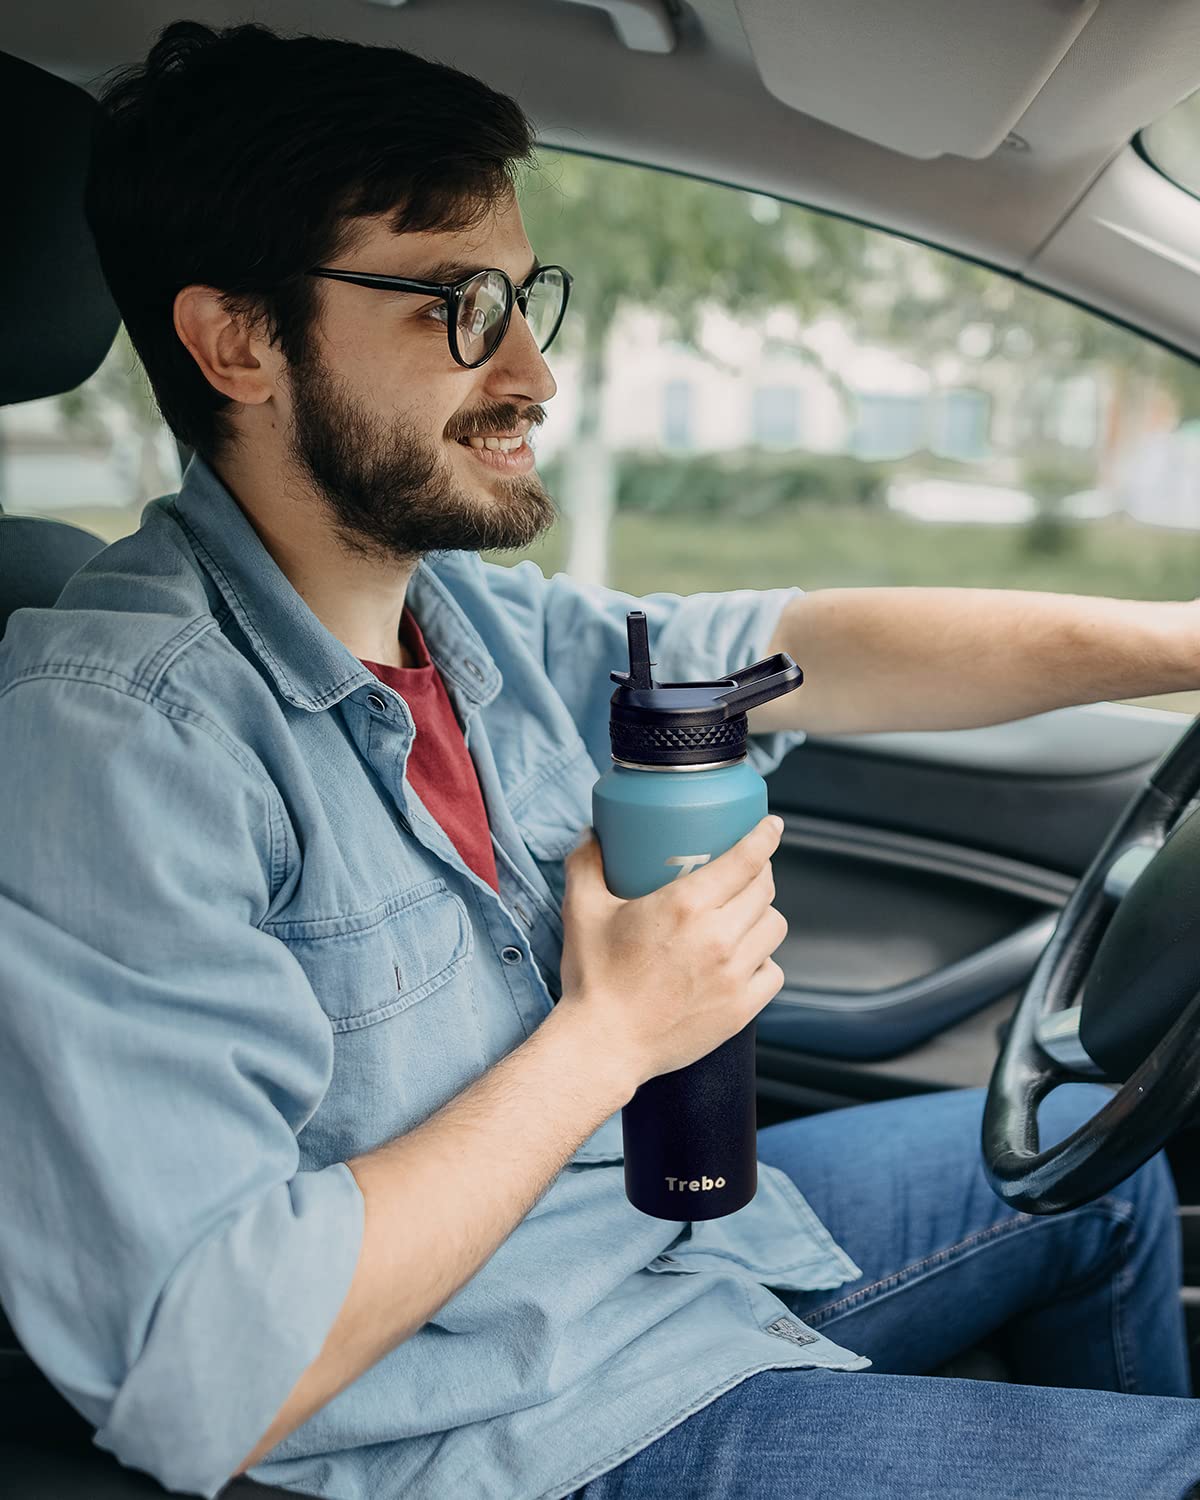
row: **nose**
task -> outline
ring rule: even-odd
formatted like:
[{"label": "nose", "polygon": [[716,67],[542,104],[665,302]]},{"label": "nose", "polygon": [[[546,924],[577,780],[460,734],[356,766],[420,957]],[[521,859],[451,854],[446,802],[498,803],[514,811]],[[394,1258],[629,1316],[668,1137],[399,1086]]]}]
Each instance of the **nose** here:
[{"label": "nose", "polygon": [[527,402],[546,402],[557,393],[557,384],[539,348],[533,333],[519,305],[514,305],[508,327],[499,346],[481,372],[488,377],[487,384],[497,392],[504,390],[512,400],[519,398]]}]

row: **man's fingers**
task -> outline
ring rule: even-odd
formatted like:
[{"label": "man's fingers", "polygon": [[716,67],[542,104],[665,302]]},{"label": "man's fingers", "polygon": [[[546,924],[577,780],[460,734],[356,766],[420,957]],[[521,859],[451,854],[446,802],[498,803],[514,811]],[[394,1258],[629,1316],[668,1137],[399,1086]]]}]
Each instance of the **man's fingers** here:
[{"label": "man's fingers", "polygon": [[[688,890],[711,906],[722,905],[743,890],[760,872],[778,846],[783,821],[769,814],[726,851],[705,864],[694,867],[682,878],[689,883]],[[602,852],[593,827],[583,829],[577,842],[565,858],[564,867],[568,884],[581,878],[589,883],[598,878],[604,889]],[[664,889],[669,889],[678,883],[674,880],[666,882]]]},{"label": "man's fingers", "polygon": [[768,906],[742,939],[740,958],[750,960],[753,969],[757,968],[758,964],[776,952],[787,936],[788,930],[787,920],[777,908]]},{"label": "man's fingers", "polygon": [[755,877],[777,848],[782,833],[782,821],[773,815],[767,815],[727,850],[706,864],[696,867],[683,878],[689,883],[690,893],[697,896],[709,905],[722,905],[738,893]]},{"label": "man's fingers", "polygon": [[766,861],[756,875],[720,908],[722,930],[728,938],[736,940],[744,937],[771,904],[775,896],[774,880],[770,862]]}]

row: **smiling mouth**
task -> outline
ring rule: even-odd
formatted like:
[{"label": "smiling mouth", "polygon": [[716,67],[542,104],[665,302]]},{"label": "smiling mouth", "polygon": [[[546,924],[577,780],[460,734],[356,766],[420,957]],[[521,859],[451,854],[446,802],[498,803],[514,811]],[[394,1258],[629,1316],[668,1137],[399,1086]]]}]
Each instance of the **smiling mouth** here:
[{"label": "smiling mouth", "polygon": [[460,445],[469,447],[477,451],[506,452],[516,452],[525,446],[525,435],[520,435],[500,437],[489,435],[485,437],[474,435],[458,439]]},{"label": "smiling mouth", "polygon": [[512,446],[496,444],[490,447],[478,438],[473,442],[469,439],[457,439],[458,445],[466,449],[474,461],[483,467],[498,473],[518,474],[530,472],[536,459],[533,449],[523,437],[511,440]]}]

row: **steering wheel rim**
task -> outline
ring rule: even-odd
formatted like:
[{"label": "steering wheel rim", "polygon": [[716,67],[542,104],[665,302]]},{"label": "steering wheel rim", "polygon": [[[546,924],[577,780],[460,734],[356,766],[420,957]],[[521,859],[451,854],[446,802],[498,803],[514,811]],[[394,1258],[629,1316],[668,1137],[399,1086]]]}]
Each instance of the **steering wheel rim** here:
[{"label": "steering wheel rim", "polygon": [[1151,868],[1172,833],[1181,826],[1200,785],[1200,721],[1198,717],[1133,795],[1068,900],[1017,1005],[991,1075],[983,1117],[982,1149],[985,1174],[994,1192],[1012,1207],[1035,1215],[1064,1212],[1104,1195],[1153,1155],[1200,1104],[1200,961],[1197,988],[1170,1026],[1099,1111],[1056,1145],[1040,1150],[1036,1108],[1061,1083],[1105,1075],[1056,1058],[1043,1045],[1050,1019],[1078,1009],[1073,1003],[1087,981],[1100,944],[1113,916],[1113,902],[1106,883],[1118,859],[1135,849],[1149,852],[1141,873]]}]

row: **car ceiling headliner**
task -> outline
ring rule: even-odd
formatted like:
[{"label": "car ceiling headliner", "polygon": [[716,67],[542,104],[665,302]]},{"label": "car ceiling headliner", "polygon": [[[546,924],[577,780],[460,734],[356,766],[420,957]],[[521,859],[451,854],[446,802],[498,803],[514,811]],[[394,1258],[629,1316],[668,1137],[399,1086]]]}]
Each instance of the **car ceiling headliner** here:
[{"label": "car ceiling headliner", "polygon": [[[950,155],[918,159],[823,123],[780,101],[762,82],[736,0],[633,0],[670,17],[677,43],[668,54],[629,49],[599,0],[415,0],[390,6],[361,0],[256,0],[252,7],[219,3],[168,4],[165,0],[109,0],[101,6],[63,2],[6,8],[0,15],[0,47],[94,90],[106,69],[142,58],[161,27],[182,16],[218,26],[254,19],[288,34],[310,31],[378,44],[396,44],[469,72],[516,98],[533,119],[542,144],[690,173],[833,211],[967,254],[1094,305],[1188,352],[1200,354],[1200,204],[1160,178],[1129,145],[1134,134],[1200,85],[1200,0],[1100,0],[1074,42],[1014,125],[1020,140],[979,159]],[[881,8],[893,24],[914,27],[944,25],[944,0],[911,0]],[[831,0],[793,0],[800,46]],[[871,87],[858,55],[847,59],[846,89]],[[912,108],[937,109],[940,102],[914,88]],[[961,36],[945,54],[964,56]],[[739,0],[776,8],[783,0]],[[1026,0],[1026,4],[1062,5],[1065,0]]]}]

